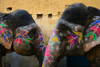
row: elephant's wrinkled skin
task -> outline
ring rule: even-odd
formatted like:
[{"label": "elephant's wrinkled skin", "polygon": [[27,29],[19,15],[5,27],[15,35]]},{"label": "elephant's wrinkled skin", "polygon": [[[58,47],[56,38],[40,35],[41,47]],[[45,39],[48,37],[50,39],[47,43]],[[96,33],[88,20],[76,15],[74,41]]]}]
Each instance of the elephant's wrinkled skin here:
[{"label": "elephant's wrinkled skin", "polygon": [[9,53],[13,51],[14,51],[19,54],[21,55],[25,55],[27,56],[32,55],[36,55],[38,59],[40,64],[38,65],[41,67],[43,59],[44,54],[42,53],[45,51],[45,47],[43,46],[44,40],[43,42],[43,37],[42,32],[40,28],[35,22],[31,16],[27,11],[23,10],[17,10],[15,11],[7,14],[5,13],[0,13],[0,45],[1,43],[0,48],[0,58],[3,58],[1,57],[7,54],[5,53]]},{"label": "elephant's wrinkled skin", "polygon": [[[94,54],[96,53],[94,52],[99,50],[100,50],[100,49],[97,48],[100,46],[93,48],[93,47],[98,45],[100,43],[98,40],[98,44],[95,40],[96,40],[96,35],[94,34],[93,36],[93,33],[88,34],[90,31],[89,32],[91,26],[96,20],[93,21],[93,18],[97,18],[95,17],[100,16],[100,12],[97,8],[91,7],[87,7],[81,3],[77,3],[73,4],[66,9],[61,17],[56,24],[52,32],[52,34],[50,38],[49,42],[47,46],[44,59],[42,67],[56,67],[57,62],[64,56],[77,56],[86,55],[90,62],[90,65],[93,66],[92,61],[95,60],[95,61],[97,60],[98,62],[94,62],[95,65],[99,63],[100,66],[100,59],[99,61],[100,53],[96,52],[97,53],[94,57],[93,54]],[[93,56],[91,59],[90,55]],[[97,55],[98,59],[95,58]],[[90,36],[91,35],[91,37],[89,37],[87,36]],[[89,39],[89,38],[90,38],[90,42]],[[93,51],[94,49],[95,51]],[[96,33],[96,30],[95,31]],[[92,52],[94,53],[91,53]]]}]

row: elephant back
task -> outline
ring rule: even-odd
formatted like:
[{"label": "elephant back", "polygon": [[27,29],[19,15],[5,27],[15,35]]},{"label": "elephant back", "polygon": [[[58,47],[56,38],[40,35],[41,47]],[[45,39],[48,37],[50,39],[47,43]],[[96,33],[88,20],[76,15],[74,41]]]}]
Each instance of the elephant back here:
[{"label": "elephant back", "polygon": [[13,41],[13,35],[12,31],[9,26],[7,22],[6,21],[5,19],[3,22],[1,18],[0,27],[0,44],[4,46],[6,49],[10,49]]}]

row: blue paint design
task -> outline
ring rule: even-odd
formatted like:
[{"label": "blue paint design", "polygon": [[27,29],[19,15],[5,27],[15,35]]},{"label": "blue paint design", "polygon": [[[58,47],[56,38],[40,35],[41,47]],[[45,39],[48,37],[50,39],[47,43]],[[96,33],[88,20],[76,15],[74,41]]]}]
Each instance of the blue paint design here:
[{"label": "blue paint design", "polygon": [[[6,37],[11,37],[13,35],[7,34],[5,35],[4,36],[4,40],[2,41],[5,41]],[[8,39],[7,38],[7,40],[8,40]]]},{"label": "blue paint design", "polygon": [[59,36],[54,36],[51,41],[51,42],[60,43],[61,43]]},{"label": "blue paint design", "polygon": [[7,37],[11,37],[13,35],[6,34]]},{"label": "blue paint design", "polygon": [[45,45],[39,45],[41,46],[37,46],[42,50],[42,53],[44,53],[46,49],[44,46]]},{"label": "blue paint design", "polygon": [[97,20],[97,21],[92,24],[98,24],[100,21],[100,20]]},{"label": "blue paint design", "polygon": [[6,37],[7,36],[4,36],[4,40],[2,41],[5,41]]},{"label": "blue paint design", "polygon": [[20,35],[19,34],[19,38],[23,39],[24,38]]}]

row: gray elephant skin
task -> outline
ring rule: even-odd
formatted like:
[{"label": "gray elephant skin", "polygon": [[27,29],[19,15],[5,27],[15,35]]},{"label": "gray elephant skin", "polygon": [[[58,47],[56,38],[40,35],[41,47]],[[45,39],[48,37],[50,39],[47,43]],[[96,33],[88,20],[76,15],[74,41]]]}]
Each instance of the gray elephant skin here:
[{"label": "gray elephant skin", "polygon": [[[42,32],[40,28],[35,22],[31,16],[27,11],[21,9],[10,13],[0,13],[0,59],[1,60],[2,57],[3,56],[5,56],[7,52],[8,53],[15,51],[18,54],[27,56],[34,55],[36,56],[39,61],[39,66],[41,67],[44,55],[45,47],[43,45],[44,43],[43,36]],[[1,67],[2,67],[1,62],[2,61],[0,61],[0,66]]]},{"label": "gray elephant skin", "polygon": [[47,46],[44,58],[42,67],[56,67],[57,64],[63,56],[80,56],[84,55],[85,56],[89,59],[90,65],[92,67],[99,67],[100,65],[100,36],[99,37],[100,33],[100,22],[99,24],[100,20],[100,10],[94,7],[86,7],[84,4],[80,3],[77,3],[70,5],[64,12],[61,17],[55,25],[52,32],[49,42]]}]

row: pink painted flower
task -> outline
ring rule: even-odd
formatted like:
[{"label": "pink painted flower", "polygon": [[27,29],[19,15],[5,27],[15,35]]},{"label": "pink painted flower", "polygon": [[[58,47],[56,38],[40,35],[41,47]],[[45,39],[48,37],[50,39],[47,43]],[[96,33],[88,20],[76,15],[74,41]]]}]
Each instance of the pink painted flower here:
[{"label": "pink painted flower", "polygon": [[[95,33],[97,31],[98,34],[100,35],[100,28],[99,25],[98,26],[93,26],[92,28],[90,28],[90,30],[94,30],[94,32],[93,33]],[[99,23],[100,24],[100,23]]]},{"label": "pink painted flower", "polygon": [[50,45],[48,45],[46,49],[45,56],[48,57],[49,56],[53,58],[54,57],[50,54],[48,54],[52,51],[50,50],[49,49]]}]

